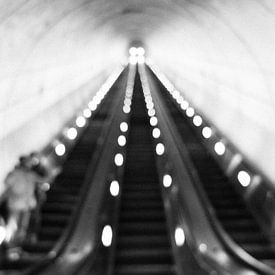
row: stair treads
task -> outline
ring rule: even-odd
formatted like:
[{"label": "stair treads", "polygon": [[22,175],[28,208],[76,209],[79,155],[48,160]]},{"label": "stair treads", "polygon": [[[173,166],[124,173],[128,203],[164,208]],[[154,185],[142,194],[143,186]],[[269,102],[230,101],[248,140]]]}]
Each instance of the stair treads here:
[{"label": "stair treads", "polygon": [[129,122],[129,131],[122,191],[121,203],[119,217],[115,256],[115,274],[120,275],[126,275],[165,274],[170,275],[175,274],[170,242],[169,241],[165,215],[155,161],[154,150],[151,135],[151,130],[140,83],[139,76],[135,81],[131,116]]}]

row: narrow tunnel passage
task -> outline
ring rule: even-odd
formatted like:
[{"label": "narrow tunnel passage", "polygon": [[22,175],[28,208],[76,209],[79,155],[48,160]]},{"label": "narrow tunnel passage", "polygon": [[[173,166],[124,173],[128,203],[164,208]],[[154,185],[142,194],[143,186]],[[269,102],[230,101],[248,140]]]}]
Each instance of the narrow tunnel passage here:
[{"label": "narrow tunnel passage", "polygon": [[[8,272],[24,272],[40,261],[57,246],[69,247],[78,219],[82,212],[87,211],[86,215],[98,225],[87,229],[97,236],[96,243],[89,252],[94,258],[98,257],[108,266],[110,274],[125,275],[165,274],[170,275],[180,274],[178,266],[180,261],[191,273],[198,269],[197,274],[206,274],[210,269],[197,260],[196,242],[189,236],[198,234],[186,222],[188,238],[183,237],[180,245],[171,237],[177,228],[168,219],[177,219],[177,225],[183,225],[177,212],[168,212],[163,194],[172,197],[182,188],[191,195],[192,190],[187,187],[187,178],[177,179],[173,160],[168,155],[172,148],[166,146],[165,161],[169,162],[169,167],[173,180],[166,186],[160,179],[162,175],[158,165],[150,121],[144,96],[144,79],[141,74],[135,73],[131,111],[119,112],[117,107],[122,105],[122,95],[126,81],[126,72],[132,72],[126,69],[100,107],[90,120],[85,131],[67,157],[62,170],[47,195],[47,199],[42,208],[41,215],[42,225],[38,233],[37,242],[32,244],[25,242],[22,247],[25,253],[20,258],[3,261],[1,268]],[[156,84],[156,92],[152,98],[157,99],[155,105],[158,112],[160,104],[164,106],[163,110],[172,121],[170,132],[177,132],[191,159],[192,167],[185,163],[188,168],[199,175],[202,186],[196,186],[199,195],[203,189],[208,198],[208,204],[203,199],[198,202],[205,211],[204,216],[214,208],[217,220],[210,218],[212,227],[220,239],[230,237],[236,242],[235,251],[229,249],[225,243],[222,253],[227,253],[238,262],[238,273],[230,266],[226,268],[236,274],[242,274],[243,265],[254,274],[260,270],[265,270],[265,274],[275,274],[271,269],[274,265],[274,247],[264,234],[243,200],[234,190],[233,184],[208,151],[193,129],[191,124],[169,95],[158,79],[148,73],[147,77]],[[114,168],[113,154],[117,145],[117,131],[105,139],[104,135],[119,125],[121,118],[129,117],[127,142],[121,187],[120,203],[118,213],[111,212],[112,216],[118,215],[117,223],[113,224],[101,206],[98,220],[90,214],[95,203],[107,203],[106,208],[113,208],[109,200],[104,200],[110,195],[109,188],[110,173],[115,174],[118,170],[112,172],[107,164],[104,171],[99,171],[98,160],[102,157],[99,148],[103,148],[108,152],[107,157]],[[96,254],[95,247],[103,248],[100,238],[101,222],[107,222],[112,225],[115,238],[106,247],[111,247],[110,261],[104,256]],[[84,210],[82,203],[88,193],[94,191],[91,180],[87,175],[97,169],[104,179],[96,187],[103,190],[100,198],[92,197],[96,200],[87,200],[88,210]],[[255,263],[251,266],[245,259],[239,260],[237,253],[239,246],[248,252]],[[93,261],[85,271],[79,274],[93,274]],[[157,125],[162,130],[162,126],[167,122],[161,115]],[[218,233],[219,223],[223,226],[228,235]],[[215,264],[211,263],[210,271],[223,264],[216,260]],[[267,270],[256,267],[259,263],[270,265]],[[176,246],[188,248],[184,254],[180,249],[175,249]],[[172,135],[165,131],[166,138],[172,140]],[[198,212],[191,212],[192,218],[196,219]],[[180,209],[182,205],[177,203],[176,207],[181,211],[189,211]],[[60,251],[60,263],[65,265]],[[74,242],[79,242],[80,231]],[[82,255],[85,261],[91,257]],[[54,261],[48,263],[54,269]],[[216,250],[208,252],[215,256]],[[188,201],[191,207],[196,202]],[[81,269],[82,261],[76,269]],[[133,69],[138,65],[129,65]],[[203,258],[205,250],[199,256]],[[192,259],[187,263],[183,259]],[[42,274],[54,274],[46,271]],[[114,125],[111,120],[116,117]],[[184,235],[183,227],[179,227]],[[69,274],[77,274],[74,270]],[[184,157],[180,162],[184,163]],[[197,184],[194,179],[193,185]],[[114,101],[117,105],[113,106]]]}]

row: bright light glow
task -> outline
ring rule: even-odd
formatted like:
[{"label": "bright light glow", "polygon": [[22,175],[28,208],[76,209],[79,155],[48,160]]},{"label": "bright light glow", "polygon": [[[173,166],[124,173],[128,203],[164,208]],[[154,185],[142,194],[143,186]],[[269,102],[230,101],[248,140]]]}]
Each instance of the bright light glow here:
[{"label": "bright light glow", "polygon": [[90,101],[88,104],[88,106],[91,111],[95,111],[97,107],[97,103],[96,105],[95,101]]},{"label": "bright light glow", "polygon": [[132,98],[133,90],[132,91],[133,87],[133,84],[130,85],[132,86],[127,88],[125,93],[126,95],[124,96],[131,98]]},{"label": "bright light glow", "polygon": [[41,189],[46,192],[50,190],[50,184],[47,182],[43,182],[42,187],[41,185],[42,188]]},{"label": "bright light glow", "polygon": [[[143,85],[143,93],[146,99],[146,97],[153,99],[152,98],[150,94],[150,90],[148,85]],[[146,81],[145,80],[141,78],[142,82]]]},{"label": "bright light glow", "polygon": [[124,135],[120,135],[118,138],[118,144],[122,147],[126,145],[126,137]]},{"label": "bright light glow", "polygon": [[182,96],[179,96],[176,100],[178,104],[184,103],[183,102],[184,100]]},{"label": "bright light glow", "polygon": [[116,166],[122,166],[124,161],[123,155],[119,153],[115,155],[114,161]]},{"label": "bright light glow", "polygon": [[77,131],[73,126],[71,129],[70,127],[67,131],[67,136],[70,140],[74,140],[77,136]]},{"label": "bright light glow", "polygon": [[125,105],[129,105],[130,107],[131,103],[131,99],[129,98],[125,98],[124,103]]},{"label": "bright light glow", "polygon": [[119,185],[118,181],[115,180],[111,182],[110,187],[110,192],[113,197],[115,197],[119,195],[120,186]]},{"label": "bright light glow", "polygon": [[145,52],[144,48],[142,47],[138,47],[136,50],[136,54],[140,56],[144,56]]},{"label": "bright light glow", "polygon": [[109,225],[105,225],[102,232],[101,240],[104,246],[107,247],[111,246],[112,242],[112,238],[113,236],[112,227]]},{"label": "bright light glow", "polygon": [[175,100],[176,99],[180,96],[180,95],[179,91],[175,90],[172,92],[172,95]]},{"label": "bright light glow", "polygon": [[98,92],[99,93],[103,95],[106,93],[108,93],[106,92],[110,89],[110,85],[106,83],[104,83]]},{"label": "bright light glow", "polygon": [[120,130],[123,132],[127,132],[128,130],[128,124],[126,122],[122,122],[120,125]]},{"label": "bright light glow", "polygon": [[140,64],[144,64],[145,62],[145,57],[143,56],[138,56],[137,58],[137,62]]},{"label": "bright light glow", "polygon": [[167,89],[170,93],[175,89],[173,84],[172,84],[167,81],[168,82],[163,85],[166,86]]},{"label": "bright light glow", "polygon": [[245,171],[239,171],[237,176],[238,180],[243,187],[247,187],[249,186],[251,182],[251,178],[249,174]]},{"label": "bright light glow", "polygon": [[162,143],[158,143],[156,146],[156,154],[159,155],[163,155],[165,151],[165,148],[163,144]]},{"label": "bright light glow", "polygon": [[212,135],[212,131],[210,127],[205,127],[202,129],[202,133],[203,137],[207,139],[211,137]]},{"label": "bright light glow", "polygon": [[101,96],[98,94],[96,94],[93,99],[94,102],[97,106],[101,101]]},{"label": "bright light glow", "polygon": [[189,104],[185,99],[181,104],[181,109],[183,110],[187,110],[188,106],[189,108]]},{"label": "bright light glow", "polygon": [[152,102],[152,97],[150,95],[146,95],[145,97],[145,101],[147,104]]},{"label": "bright light glow", "polygon": [[52,250],[53,251],[50,251],[48,255],[52,258],[55,258],[57,254],[57,252]]},{"label": "bright light glow", "polygon": [[137,62],[138,61],[136,56],[130,56],[129,59],[129,63],[133,65],[135,65]]},{"label": "bright light glow", "polygon": [[61,144],[56,145],[55,150],[56,155],[61,156],[63,156],[65,154],[66,150],[66,149],[64,144],[60,143]]},{"label": "bright light glow", "polygon": [[78,116],[80,117],[77,117],[76,121],[76,125],[79,127],[84,127],[86,123],[86,119],[82,116]]},{"label": "bright light glow", "polygon": [[85,109],[83,112],[84,117],[86,118],[90,118],[92,114],[93,113],[89,110],[91,109]]},{"label": "bright light glow", "polygon": [[177,227],[175,231],[175,242],[177,246],[183,246],[185,242],[185,235],[184,231],[181,227]]},{"label": "bright light glow", "polygon": [[221,156],[222,155],[225,153],[225,149],[226,149],[224,144],[220,141],[216,143],[214,147],[215,152],[219,155]]},{"label": "bright light glow", "polygon": [[160,132],[159,128],[154,128],[152,132],[152,136],[156,139],[159,138],[161,133]]},{"label": "bright light glow", "polygon": [[133,56],[137,55],[138,49],[136,47],[132,47],[129,49],[129,53],[132,57]]},{"label": "bright light glow", "polygon": [[151,109],[154,108],[154,105],[152,101],[150,103],[149,101],[146,105],[147,109]]},{"label": "bright light glow", "polygon": [[129,105],[124,105],[123,108],[123,112],[127,114],[131,111],[131,109]]},{"label": "bright light glow", "polygon": [[[215,257],[217,261],[221,264],[225,265],[228,264],[229,260],[227,254],[221,250],[217,250],[215,254]],[[252,275],[253,274],[253,275],[256,273],[252,272],[254,273],[250,273],[248,270],[249,273],[247,274],[247,271],[246,274],[247,275]]]},{"label": "bright light glow", "polygon": [[152,126],[156,126],[158,122],[157,118],[154,116],[150,118],[150,125]]},{"label": "bright light glow", "polygon": [[172,182],[172,177],[170,175],[166,174],[163,176],[163,186],[167,188],[171,186]]},{"label": "bright light glow", "polygon": [[193,108],[192,107],[188,107],[186,111],[186,115],[189,117],[190,117],[194,116],[195,112]]},{"label": "bright light glow", "polygon": [[0,243],[1,245],[6,238],[7,232],[6,233],[6,229],[2,224],[0,227]]},{"label": "bright light glow", "polygon": [[193,124],[198,127],[201,126],[202,122],[202,118],[198,115],[197,115],[195,116],[194,116],[193,120]]},{"label": "bright light glow", "polygon": [[202,242],[199,246],[199,248],[200,252],[205,253],[207,250],[207,245],[203,243]]},{"label": "bright light glow", "polygon": [[155,109],[150,109],[148,112],[148,114],[150,117],[155,116],[156,112],[155,113]]}]

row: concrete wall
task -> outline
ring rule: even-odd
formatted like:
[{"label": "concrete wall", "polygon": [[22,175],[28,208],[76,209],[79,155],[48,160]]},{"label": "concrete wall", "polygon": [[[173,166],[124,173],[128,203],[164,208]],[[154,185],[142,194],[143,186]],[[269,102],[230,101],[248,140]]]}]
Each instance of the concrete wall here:
[{"label": "concrete wall", "polygon": [[247,0],[233,1],[185,1],[186,5],[179,12],[182,16],[177,16],[164,28],[149,39],[148,44],[152,58],[193,104],[203,114],[222,131],[224,135],[238,147],[240,151],[275,183],[275,47],[275,1],[261,1]]},{"label": "concrete wall", "polygon": [[19,155],[41,148],[47,144],[52,138],[83,104],[84,100],[95,92],[122,59],[124,44],[113,34],[111,26],[105,25],[95,26],[95,18],[85,11],[90,6],[86,1],[0,1],[0,97],[0,190],[3,179],[8,170],[14,165]]}]

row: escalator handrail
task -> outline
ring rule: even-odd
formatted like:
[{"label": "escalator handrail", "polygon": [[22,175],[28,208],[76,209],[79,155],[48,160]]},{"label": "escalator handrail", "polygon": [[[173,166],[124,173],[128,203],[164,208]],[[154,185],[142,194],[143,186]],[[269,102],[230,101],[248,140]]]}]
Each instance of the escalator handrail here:
[{"label": "escalator handrail", "polygon": [[[114,234],[111,248],[110,249],[108,260],[109,260],[106,274],[109,275],[113,275],[114,273],[115,259],[115,255],[117,247],[118,231],[119,226],[120,210],[122,199],[124,183],[124,178],[125,164],[115,171],[117,172],[117,178],[115,179],[119,180],[120,184],[120,189],[118,199],[114,204],[114,208],[113,217],[114,218],[113,229]],[[125,99],[128,92],[129,94],[129,88],[128,84],[133,85],[132,88],[132,92],[131,103],[132,105],[133,93],[135,80],[137,73],[137,66],[135,65],[129,65],[129,71],[126,91],[125,92]],[[128,129],[124,135],[127,141],[129,141],[128,140],[130,129],[131,131],[131,126],[129,122],[132,114],[132,112],[131,112],[127,114],[126,113],[123,121],[127,123],[128,125]],[[127,152],[128,142],[126,144],[120,152],[123,153],[124,158],[126,161],[127,157]],[[131,73],[133,73],[132,77]]]}]

